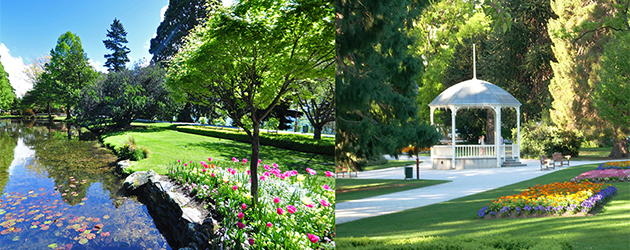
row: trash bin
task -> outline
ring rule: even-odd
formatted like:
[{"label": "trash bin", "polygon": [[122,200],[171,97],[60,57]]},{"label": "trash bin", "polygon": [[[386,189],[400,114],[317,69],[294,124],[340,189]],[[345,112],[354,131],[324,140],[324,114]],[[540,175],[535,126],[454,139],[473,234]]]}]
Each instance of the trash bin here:
[{"label": "trash bin", "polygon": [[413,179],[413,167],[409,165],[410,166],[405,166],[405,179]]}]

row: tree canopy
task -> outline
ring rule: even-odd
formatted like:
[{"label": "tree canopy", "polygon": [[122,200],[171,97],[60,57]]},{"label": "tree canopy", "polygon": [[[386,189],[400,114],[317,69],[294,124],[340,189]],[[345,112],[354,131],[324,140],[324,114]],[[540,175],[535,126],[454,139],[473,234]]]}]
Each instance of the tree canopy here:
[{"label": "tree canopy", "polygon": [[126,38],[127,33],[121,23],[119,19],[114,19],[112,24],[110,26],[110,30],[107,30],[107,35],[108,39],[102,41],[108,50],[112,50],[112,54],[106,54],[105,57],[107,60],[104,65],[104,66],[108,68],[110,72],[119,72],[125,69],[125,64],[130,61],[128,57],[128,53],[130,53],[130,49],[126,47],[125,43],[129,43]]},{"label": "tree canopy", "polygon": [[250,170],[252,175],[252,194],[253,204],[257,203],[257,162],[259,155],[259,128],[261,123],[277,104],[303,79],[332,75],[334,28],[332,3],[323,0],[279,1],[260,0],[262,1],[243,1],[230,8],[220,8],[212,14],[187,37],[187,43],[170,62],[168,85],[179,95],[179,99],[209,106],[207,101],[209,97],[217,98],[226,114],[233,120],[233,124],[244,129],[251,139],[252,151]]},{"label": "tree canopy", "polygon": [[67,111],[67,118],[71,119],[72,109],[79,102],[81,90],[97,76],[96,72],[89,64],[87,56],[83,49],[80,38],[69,31],[60,36],[54,49],[50,51],[51,59],[45,66],[47,72],[44,77],[47,77],[46,81],[52,81],[52,88],[55,95],[65,107]]},{"label": "tree canopy", "polygon": [[9,74],[5,71],[4,67],[0,61],[0,110],[6,111],[8,109],[12,106],[16,97],[15,94],[15,90],[11,85],[8,78]]}]

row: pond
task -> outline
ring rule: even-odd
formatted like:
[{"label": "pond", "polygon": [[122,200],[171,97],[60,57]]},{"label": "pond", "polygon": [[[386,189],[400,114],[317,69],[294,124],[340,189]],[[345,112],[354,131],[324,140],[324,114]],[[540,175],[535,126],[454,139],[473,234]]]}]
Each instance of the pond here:
[{"label": "pond", "polygon": [[134,197],[125,196],[121,190],[123,180],[115,175],[113,170],[116,157],[108,150],[93,142],[80,141],[75,138],[69,139],[66,126],[61,123],[47,124],[6,120],[0,120],[0,249],[171,249],[165,238],[158,230],[146,207]]}]

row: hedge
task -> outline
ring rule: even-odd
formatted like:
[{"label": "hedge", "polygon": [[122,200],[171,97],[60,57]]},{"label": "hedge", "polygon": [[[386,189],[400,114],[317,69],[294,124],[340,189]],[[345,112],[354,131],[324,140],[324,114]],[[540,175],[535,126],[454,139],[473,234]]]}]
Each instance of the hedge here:
[{"label": "hedge", "polygon": [[[296,151],[326,155],[334,156],[334,138],[323,138],[319,140],[312,139],[310,136],[294,134],[282,134],[260,133],[260,144],[263,145],[276,147]],[[194,126],[178,126],[174,129],[181,132],[183,132],[233,140],[241,142],[250,143],[250,139],[246,133],[227,129],[221,130],[206,127]]]},{"label": "hedge", "polygon": [[413,239],[395,240],[393,242],[371,239],[366,237],[360,238],[343,238],[337,240],[336,249],[359,249],[364,250],[368,249],[403,250],[500,250],[563,250],[570,250],[574,248],[568,241],[562,240],[554,240],[527,238],[521,238],[498,236],[493,237],[481,238],[445,237],[425,237]]}]

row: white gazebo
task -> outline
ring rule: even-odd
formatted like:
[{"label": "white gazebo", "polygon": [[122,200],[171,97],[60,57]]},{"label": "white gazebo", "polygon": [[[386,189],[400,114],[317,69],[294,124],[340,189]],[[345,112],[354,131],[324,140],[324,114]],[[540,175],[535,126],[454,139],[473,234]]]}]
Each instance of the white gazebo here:
[{"label": "white gazebo", "polygon": [[[473,69],[473,79],[461,82],[448,88],[439,95],[429,104],[431,124],[434,124],[433,116],[436,109],[450,109],[452,112],[451,119],[452,131],[452,141],[451,145],[437,145],[432,147],[431,152],[431,156],[432,164],[434,169],[458,169],[479,168],[500,167],[507,160],[517,162],[520,160],[520,109],[521,103],[509,93],[503,89],[489,82],[477,79],[475,69]],[[457,110],[464,108],[487,109],[492,109],[495,113],[495,138],[494,145],[456,145],[456,134],[455,130]],[[501,134],[501,108],[513,108],[516,110],[517,126],[517,140],[511,145],[503,145]]]}]

